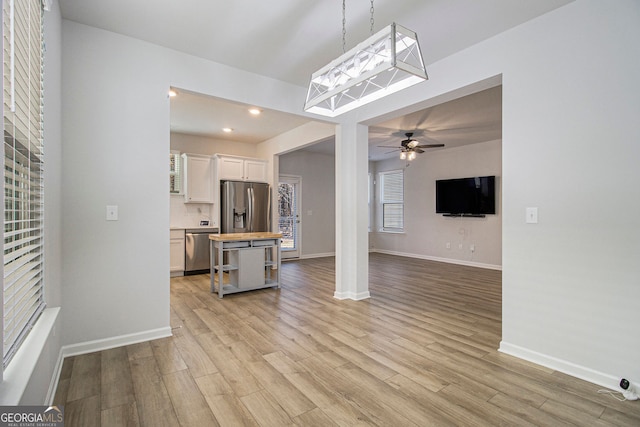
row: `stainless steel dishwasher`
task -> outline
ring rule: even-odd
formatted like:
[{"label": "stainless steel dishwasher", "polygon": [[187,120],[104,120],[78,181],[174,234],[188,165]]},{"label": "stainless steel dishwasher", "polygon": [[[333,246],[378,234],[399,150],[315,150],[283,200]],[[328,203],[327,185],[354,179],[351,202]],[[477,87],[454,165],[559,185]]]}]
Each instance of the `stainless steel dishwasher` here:
[{"label": "stainless steel dishwasher", "polygon": [[194,229],[185,229],[185,275],[207,273],[210,271],[210,247],[209,234],[218,233],[218,228],[194,228]]}]

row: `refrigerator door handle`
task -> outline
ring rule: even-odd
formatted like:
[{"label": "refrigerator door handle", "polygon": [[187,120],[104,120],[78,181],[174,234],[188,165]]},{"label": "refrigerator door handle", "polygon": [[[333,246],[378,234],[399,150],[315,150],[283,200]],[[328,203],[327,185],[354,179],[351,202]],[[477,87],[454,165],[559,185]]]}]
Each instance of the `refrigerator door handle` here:
[{"label": "refrigerator door handle", "polygon": [[247,224],[246,226],[248,230],[248,232],[253,232],[253,226],[254,204],[254,199],[253,188],[248,186],[247,191],[248,212],[247,219]]}]

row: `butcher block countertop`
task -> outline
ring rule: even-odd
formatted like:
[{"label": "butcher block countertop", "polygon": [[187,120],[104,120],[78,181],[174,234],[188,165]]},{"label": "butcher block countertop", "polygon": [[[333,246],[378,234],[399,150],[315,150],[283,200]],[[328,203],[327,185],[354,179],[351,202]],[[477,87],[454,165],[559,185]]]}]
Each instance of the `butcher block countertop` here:
[{"label": "butcher block countertop", "polygon": [[215,241],[222,241],[227,242],[231,241],[248,240],[271,239],[278,238],[282,238],[282,233],[262,232],[256,232],[254,233],[240,233],[218,234],[210,234],[208,239]]}]

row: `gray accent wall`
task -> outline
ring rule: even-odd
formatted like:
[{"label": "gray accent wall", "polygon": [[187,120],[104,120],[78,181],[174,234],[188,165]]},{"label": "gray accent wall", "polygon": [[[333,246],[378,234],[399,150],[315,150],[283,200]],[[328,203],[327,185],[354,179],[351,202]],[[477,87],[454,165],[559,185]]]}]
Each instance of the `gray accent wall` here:
[{"label": "gray accent wall", "polygon": [[302,178],[301,191],[302,195],[301,206],[301,249],[300,258],[306,258],[333,255],[335,254],[335,160],[334,156],[301,150],[285,154],[280,156],[279,161],[280,174],[296,175]]}]

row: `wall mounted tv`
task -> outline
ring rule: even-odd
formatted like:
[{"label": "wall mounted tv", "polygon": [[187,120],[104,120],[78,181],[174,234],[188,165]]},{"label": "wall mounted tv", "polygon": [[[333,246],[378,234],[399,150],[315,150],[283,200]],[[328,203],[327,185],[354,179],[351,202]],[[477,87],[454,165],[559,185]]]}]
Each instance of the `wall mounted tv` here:
[{"label": "wall mounted tv", "polygon": [[495,176],[484,176],[482,177],[474,177],[454,179],[440,180],[436,180],[436,213],[441,213],[447,216],[465,216],[482,217],[488,214],[496,214],[495,201]]}]

